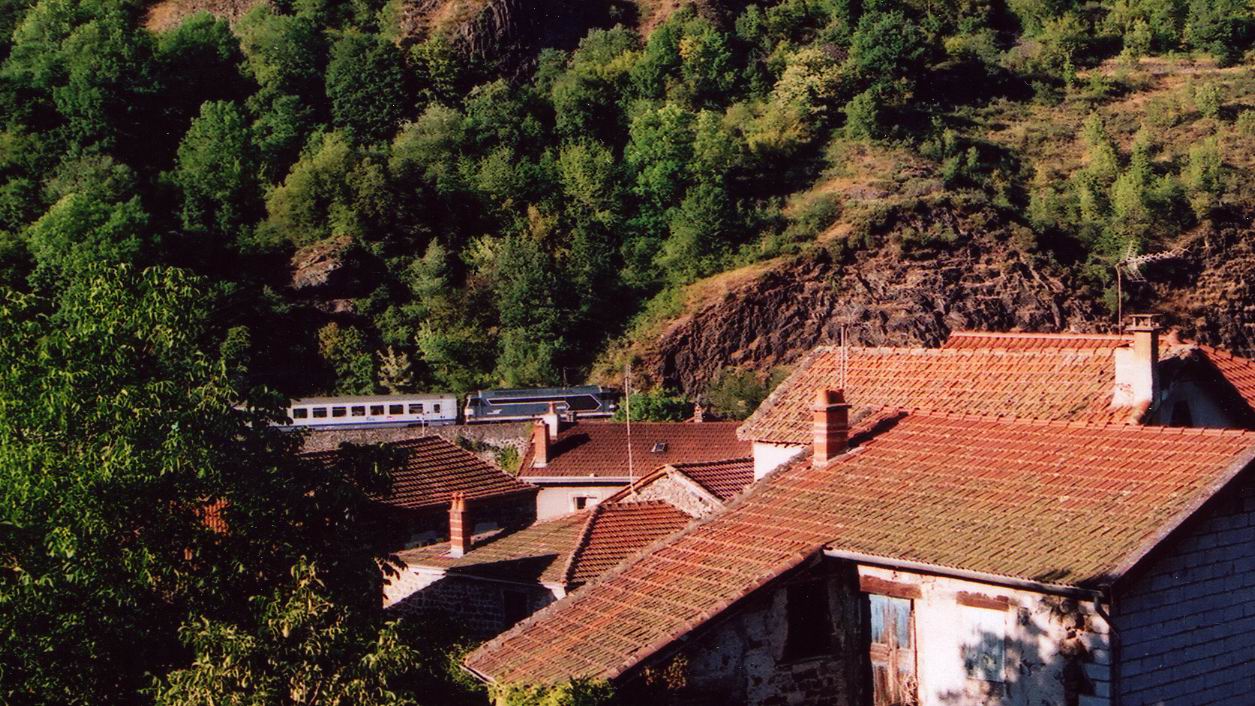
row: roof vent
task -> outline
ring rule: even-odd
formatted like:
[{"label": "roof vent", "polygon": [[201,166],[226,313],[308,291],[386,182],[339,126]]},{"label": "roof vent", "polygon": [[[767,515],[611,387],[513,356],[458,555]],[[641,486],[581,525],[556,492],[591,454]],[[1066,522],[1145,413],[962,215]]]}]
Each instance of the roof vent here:
[{"label": "roof vent", "polygon": [[664,453],[667,449],[667,443],[664,441],[654,443],[651,449],[651,453]]}]

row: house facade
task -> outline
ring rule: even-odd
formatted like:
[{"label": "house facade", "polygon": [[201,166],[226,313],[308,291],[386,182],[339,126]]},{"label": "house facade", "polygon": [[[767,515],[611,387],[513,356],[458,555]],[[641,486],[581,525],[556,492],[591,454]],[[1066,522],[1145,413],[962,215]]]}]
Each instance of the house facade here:
[{"label": "house facade", "polygon": [[385,606],[397,612],[452,616],[478,638],[494,636],[545,606],[567,596],[572,591],[601,577],[624,561],[697,519],[708,516],[752,481],[752,460],[748,458],[658,468],[594,507],[542,521],[523,528],[474,533],[469,530],[476,525],[474,502],[455,502],[450,511],[451,540],[400,552],[403,569],[385,587]]},{"label": "house facade", "polygon": [[464,661],[468,671],[489,682],[543,684],[578,678],[609,679],[631,700],[691,704],[1106,704],[1229,703],[1255,680],[1255,645],[1247,636],[1255,619],[1255,586],[1248,584],[1255,561],[1249,510],[1255,481],[1255,432],[1239,430],[1175,428],[1114,421],[1019,419],[966,413],[881,409],[858,417],[839,392],[821,389],[809,404],[811,439],[799,456],[774,469],[722,509],[681,531],[653,551],[486,643]]}]

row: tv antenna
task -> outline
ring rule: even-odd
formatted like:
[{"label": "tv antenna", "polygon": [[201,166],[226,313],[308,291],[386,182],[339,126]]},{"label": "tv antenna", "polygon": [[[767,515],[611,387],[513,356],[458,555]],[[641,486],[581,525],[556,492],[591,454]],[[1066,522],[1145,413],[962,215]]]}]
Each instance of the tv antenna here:
[{"label": "tv antenna", "polygon": [[1125,278],[1133,282],[1146,282],[1146,277],[1142,268],[1147,265],[1163,261],[1183,258],[1189,250],[1179,247],[1164,251],[1154,253],[1136,254],[1136,246],[1134,242],[1130,242],[1126,248],[1124,257],[1117,262],[1115,266],[1117,285],[1117,325],[1122,331],[1123,327],[1123,316],[1122,312],[1123,298],[1123,284]]}]

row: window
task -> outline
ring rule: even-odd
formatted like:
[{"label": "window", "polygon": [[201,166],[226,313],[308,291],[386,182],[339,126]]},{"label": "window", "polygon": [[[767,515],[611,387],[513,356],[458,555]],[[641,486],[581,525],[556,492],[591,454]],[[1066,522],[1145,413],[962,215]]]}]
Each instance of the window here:
[{"label": "window", "polygon": [[441,405],[438,403],[434,403],[432,407],[433,414],[434,413],[439,414],[441,411]]},{"label": "window", "polygon": [[423,404],[409,404],[409,414],[423,414]]},{"label": "window", "polygon": [[332,407],[331,414],[332,412],[332,417],[342,417],[346,416],[347,412],[347,408],[340,406],[338,407]]},{"label": "window", "polygon": [[653,444],[651,448],[651,453],[662,453],[666,452],[667,448],[667,442],[661,441]]},{"label": "window", "polygon": [[384,405],[370,405],[370,414],[373,416],[380,416],[384,414]]},{"label": "window", "polygon": [[365,406],[353,406],[351,409],[351,416],[357,417],[366,416],[366,410]]},{"label": "window", "polygon": [[[917,703],[918,696],[915,684],[916,657],[913,636],[913,600],[905,597],[866,593],[865,616],[868,627],[868,654],[872,672],[873,704],[892,704]],[[913,594],[916,588],[864,576],[859,579],[862,586],[875,585],[904,594]]]},{"label": "window", "polygon": [[404,414],[404,405],[400,404],[390,404],[387,412],[391,415],[399,415]]},{"label": "window", "polygon": [[293,411],[293,415],[292,415],[294,419],[306,419],[308,416],[308,410],[305,408],[294,408]]},{"label": "window", "polygon": [[831,653],[832,624],[825,581],[812,580],[788,586],[786,600],[787,633],[784,654],[784,661],[801,660]]},{"label": "window", "polygon": [[593,496],[574,496],[572,499],[572,509],[576,511],[580,511],[596,505],[597,498]]},{"label": "window", "polygon": [[1000,683],[1004,681],[1005,663],[1006,611],[980,607],[960,606],[963,633],[964,637],[961,649],[966,673],[969,678]]},{"label": "window", "polygon": [[529,616],[528,596],[525,592],[507,589],[503,591],[503,615],[505,626],[510,627]]},{"label": "window", "polygon": [[316,407],[312,409],[312,416],[315,418],[327,418],[327,408],[323,407]]}]

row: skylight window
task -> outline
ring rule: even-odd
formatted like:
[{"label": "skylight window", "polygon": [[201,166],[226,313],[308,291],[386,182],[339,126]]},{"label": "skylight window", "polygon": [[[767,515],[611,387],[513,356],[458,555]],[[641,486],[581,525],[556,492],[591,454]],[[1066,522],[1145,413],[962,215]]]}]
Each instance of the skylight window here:
[{"label": "skylight window", "polygon": [[664,453],[667,449],[667,443],[664,441],[654,443],[651,449],[651,453]]}]

